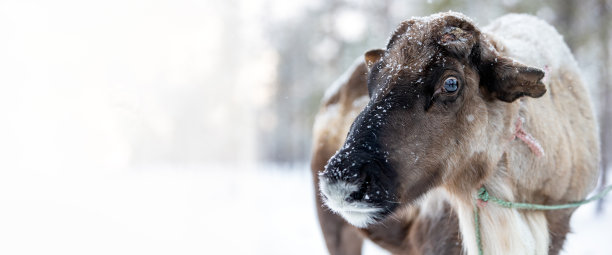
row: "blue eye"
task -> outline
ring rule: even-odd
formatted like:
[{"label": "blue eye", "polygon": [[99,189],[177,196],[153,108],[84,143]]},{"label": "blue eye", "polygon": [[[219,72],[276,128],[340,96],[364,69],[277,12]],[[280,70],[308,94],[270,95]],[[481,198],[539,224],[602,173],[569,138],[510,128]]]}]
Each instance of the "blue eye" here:
[{"label": "blue eye", "polygon": [[447,92],[455,92],[458,88],[458,82],[456,78],[452,77],[448,78],[444,81],[444,90]]}]

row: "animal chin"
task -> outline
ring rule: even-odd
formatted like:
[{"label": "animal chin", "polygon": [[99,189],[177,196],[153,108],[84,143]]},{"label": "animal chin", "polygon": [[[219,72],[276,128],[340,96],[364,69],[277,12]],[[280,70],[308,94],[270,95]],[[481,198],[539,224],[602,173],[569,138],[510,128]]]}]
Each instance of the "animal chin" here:
[{"label": "animal chin", "polygon": [[341,181],[330,184],[321,178],[320,187],[323,201],[328,208],[335,213],[340,215],[349,223],[357,227],[364,228],[381,218],[381,214],[384,210],[383,208],[375,207],[371,204],[361,201],[355,201],[349,202],[346,198],[352,193],[359,189],[358,185],[351,184]]},{"label": "animal chin", "polygon": [[325,205],[333,212],[341,216],[349,223],[355,226],[360,228],[364,228],[371,224],[375,223],[381,217],[381,213],[385,209],[374,207],[372,207],[365,203],[358,202],[354,203],[350,203],[343,201],[338,201],[331,199],[324,199]]},{"label": "animal chin", "polygon": [[365,211],[367,212],[361,211],[337,211],[346,221],[355,226],[360,228],[364,228],[371,224],[375,223],[377,221],[376,212],[380,211],[380,209],[376,208],[371,208],[376,210],[375,212]]}]

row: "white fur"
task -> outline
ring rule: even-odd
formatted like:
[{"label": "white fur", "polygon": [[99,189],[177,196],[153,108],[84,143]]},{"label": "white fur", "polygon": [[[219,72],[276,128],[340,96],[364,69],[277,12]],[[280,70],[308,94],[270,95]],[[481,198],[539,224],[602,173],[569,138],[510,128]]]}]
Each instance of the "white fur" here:
[{"label": "white fur", "polygon": [[324,202],[332,211],[341,215],[349,223],[357,227],[363,228],[375,222],[374,216],[379,212],[383,210],[382,208],[376,208],[361,202],[347,202],[346,199],[350,194],[358,190],[358,186],[346,183],[342,181],[338,181],[330,185],[323,177],[320,181],[320,189],[323,195]]},{"label": "white fur", "polygon": [[501,40],[506,47],[510,56],[516,60],[541,69],[557,70],[562,66],[566,66],[575,70],[579,70],[576,63],[571,56],[571,52],[565,43],[558,43],[563,41],[561,36],[554,27],[542,20],[530,15],[520,14],[510,14],[495,20],[490,24],[482,29],[485,32],[492,32],[497,40]]},{"label": "white fur", "polygon": [[424,217],[430,218],[434,218],[439,217],[440,213],[444,213],[444,206],[447,201],[448,203],[448,197],[449,197],[447,193],[444,189],[440,188],[435,188],[425,194],[422,198],[420,203],[418,207],[420,211],[420,215]]},{"label": "white fur", "polygon": [[[549,237],[547,223],[544,213],[540,211],[528,211],[504,208],[490,202],[486,206],[479,208],[481,238],[483,247],[484,254],[520,254],[533,255],[548,254]],[[466,254],[471,255],[477,255],[478,251],[474,221],[474,206],[473,201],[463,201],[459,198],[452,199],[458,216],[460,231],[462,234],[463,244]]]},{"label": "white fur", "polygon": [[[538,255],[548,253],[549,238],[547,222],[544,213],[540,211],[527,211],[504,208],[490,202],[485,208],[480,208],[480,228],[484,254],[515,254]],[[478,251],[474,221],[474,199],[455,197],[442,188],[436,188],[424,195],[418,206],[419,210],[419,217],[434,219],[444,213],[443,206],[445,202],[449,202],[457,214],[464,247],[466,255],[477,255]],[[511,190],[503,185],[501,178],[497,178],[496,183],[500,188],[489,190],[490,194],[499,197],[504,197],[509,200],[513,199]]]},{"label": "white fur", "polygon": [[[540,211],[520,210],[505,208],[490,202],[480,209],[480,229],[484,254],[548,254],[549,244],[548,224],[544,212]],[[561,41],[559,34],[551,26],[536,18],[525,15],[507,15],[495,21],[483,30],[492,34],[507,47],[507,54],[514,59],[528,65],[546,69],[556,70],[563,66],[577,69],[568,49]],[[471,255],[478,254],[474,221],[474,200],[475,194],[465,197],[455,197],[449,199],[457,213],[459,220],[459,225],[466,254]],[[509,201],[514,201],[515,199],[507,173],[511,176],[525,176],[524,171],[520,165],[514,165],[509,169],[497,169],[495,175],[485,184],[491,195]],[[489,141],[488,155],[501,155],[500,151],[507,148],[494,141]],[[507,129],[501,132],[500,127],[490,126],[488,136],[494,139],[493,133],[509,133]],[[509,158],[509,162],[520,162],[520,159]],[[489,121],[490,125],[495,125],[496,121]]]},{"label": "white fur", "polygon": [[[549,238],[547,221],[544,213],[540,211],[517,210],[502,207],[490,202],[480,210],[480,227],[483,250],[484,254],[524,254],[531,255],[548,254]],[[568,54],[563,46],[550,48],[550,45],[557,45],[558,42],[544,42],[537,39],[525,39],[525,31],[534,35],[529,38],[540,38],[544,36],[557,37],[558,35],[552,27],[534,18],[520,15],[509,15],[499,19],[485,29],[487,31],[493,31],[496,37],[500,36],[506,46],[510,49],[512,57],[529,65],[538,67],[551,66],[555,67],[559,65],[553,54]],[[457,214],[465,253],[469,255],[477,255],[478,251],[474,221],[475,194],[447,198]],[[497,119],[506,117],[490,111],[488,115],[489,120],[472,119],[468,116],[466,120],[471,123],[477,121],[485,121],[489,123],[487,130],[473,139],[482,139],[486,141],[472,143],[476,145],[486,144],[488,155],[500,155],[508,148],[509,142],[502,142],[502,138],[512,134],[513,130],[506,130],[496,123],[503,123]],[[510,171],[520,171],[520,169],[504,169],[500,168],[495,170],[496,174],[485,184],[491,195],[509,201],[515,200],[511,184],[506,173]],[[477,146],[470,148],[469,155],[481,150]],[[533,47],[533,45],[548,44],[544,47]],[[448,162],[449,166],[453,166],[454,162]],[[520,174],[513,174],[513,176],[525,176]],[[535,61],[531,58],[540,58]],[[449,191],[446,195],[451,196]],[[514,158],[509,160],[514,162]]]}]

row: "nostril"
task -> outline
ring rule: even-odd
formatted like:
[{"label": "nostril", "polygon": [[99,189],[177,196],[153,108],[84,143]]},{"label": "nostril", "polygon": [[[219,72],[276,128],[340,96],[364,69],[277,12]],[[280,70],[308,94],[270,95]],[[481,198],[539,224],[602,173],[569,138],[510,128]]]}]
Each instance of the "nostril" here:
[{"label": "nostril", "polygon": [[365,195],[365,193],[360,191],[357,191],[352,193],[346,198],[347,203],[348,202],[353,202],[362,200]]},{"label": "nostril", "polygon": [[356,191],[350,194],[346,199],[347,202],[351,202],[363,200],[366,194],[369,182],[370,182],[370,180],[369,175],[361,185],[359,189],[359,190]]}]

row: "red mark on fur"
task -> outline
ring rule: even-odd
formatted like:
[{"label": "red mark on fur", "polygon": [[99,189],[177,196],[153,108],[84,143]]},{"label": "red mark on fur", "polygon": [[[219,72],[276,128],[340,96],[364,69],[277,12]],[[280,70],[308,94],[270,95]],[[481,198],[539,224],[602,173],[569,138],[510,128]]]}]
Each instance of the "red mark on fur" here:
[{"label": "red mark on fur", "polygon": [[525,131],[522,126],[523,122],[521,118],[519,118],[516,123],[515,128],[515,132],[513,136],[512,140],[514,140],[514,138],[518,138],[524,142],[538,158],[544,155],[544,151],[542,147],[538,141],[530,134]]}]

